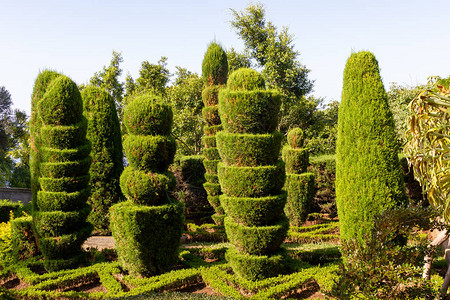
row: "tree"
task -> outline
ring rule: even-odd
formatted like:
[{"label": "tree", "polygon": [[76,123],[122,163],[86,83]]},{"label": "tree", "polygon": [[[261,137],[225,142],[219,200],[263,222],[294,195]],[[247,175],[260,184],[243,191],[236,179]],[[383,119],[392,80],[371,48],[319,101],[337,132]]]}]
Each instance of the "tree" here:
[{"label": "tree", "polygon": [[249,54],[245,51],[241,53],[237,52],[233,47],[226,51],[228,62],[228,73],[230,74],[234,71],[240,68],[251,68],[252,66],[251,58]]},{"label": "tree", "polygon": [[[282,95],[282,103],[281,114],[282,118],[289,114],[291,105],[297,102],[305,102],[304,96],[312,90],[313,82],[308,79],[309,70],[298,61],[299,52],[294,49],[294,37],[288,31],[288,27],[283,27],[282,31],[278,31],[275,25],[265,19],[265,10],[261,3],[254,5],[249,5],[244,11],[240,12],[232,9],[233,20],[231,21],[231,25],[243,41],[245,46],[251,57],[255,62],[255,66],[262,69],[262,74],[268,87],[278,89]],[[289,129],[281,127],[283,132]]]},{"label": "tree", "polygon": [[122,73],[122,69],[121,69],[119,64],[123,62],[123,58],[121,53],[113,51],[112,55],[113,55],[109,66],[104,66],[102,71],[96,72],[89,82],[91,86],[92,85],[104,89],[113,97],[116,107],[120,115],[122,110],[122,102],[124,90],[124,83],[120,81],[120,77]]},{"label": "tree", "polygon": [[336,200],[340,224],[340,235],[343,240],[355,239],[361,241],[369,234],[373,224],[373,215],[406,202],[406,197],[403,179],[398,159],[398,150],[394,128],[394,122],[387,101],[387,96],[379,72],[378,62],[373,54],[369,52],[359,52],[351,54],[347,61],[344,71],[342,98],[339,109],[337,144],[336,151]]},{"label": "tree", "polygon": [[147,61],[142,62],[141,68],[139,72],[139,76],[136,80],[134,88],[135,92],[142,93],[154,93],[161,96],[166,96],[166,87],[169,81],[170,77],[170,73],[167,67],[167,57],[163,57],[155,64],[151,64]]},{"label": "tree", "polygon": [[203,135],[203,129],[204,121],[201,114],[203,106],[202,97],[202,91],[204,82],[202,78],[184,68],[177,67],[175,82],[167,90],[167,97],[172,106],[174,118],[172,134],[178,142],[177,152],[183,155],[191,155],[200,154],[202,149],[201,139]]}]

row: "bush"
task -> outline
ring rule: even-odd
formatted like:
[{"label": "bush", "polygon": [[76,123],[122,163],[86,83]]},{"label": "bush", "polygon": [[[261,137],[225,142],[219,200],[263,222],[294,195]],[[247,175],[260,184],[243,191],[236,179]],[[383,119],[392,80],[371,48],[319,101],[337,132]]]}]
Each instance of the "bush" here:
[{"label": "bush", "polygon": [[19,202],[15,202],[8,200],[0,200],[0,223],[7,222],[10,220],[10,215],[12,211],[14,215],[16,215],[19,210],[23,205]]},{"label": "bush", "polygon": [[109,223],[109,207],[114,204],[123,200],[123,195],[120,189],[120,176],[123,170],[123,156],[122,143],[119,118],[118,117],[114,100],[105,90],[93,86],[89,86],[83,90],[81,94],[83,101],[84,115],[89,122],[87,128],[87,138],[92,145],[91,156],[94,159],[89,171],[90,177],[91,194],[88,201],[92,208],[90,213],[88,219],[94,226],[94,230],[102,234],[110,234]]},{"label": "bush", "polygon": [[11,221],[11,230],[12,250],[14,258],[20,260],[26,260],[32,257],[36,256],[40,254],[40,252],[37,246],[33,229],[33,220],[31,216],[27,216],[23,217],[17,218]]},{"label": "bush", "polygon": [[329,214],[331,217],[335,217],[337,214],[335,190],[335,185],[336,163],[334,155],[324,155],[320,156],[310,158],[311,163],[307,171],[314,173],[315,181],[315,193],[311,211],[313,212]]},{"label": "bush", "polygon": [[232,91],[240,91],[261,90],[265,90],[265,82],[262,76],[256,71],[249,68],[240,68],[231,74],[228,81],[228,88]]},{"label": "bush", "polygon": [[398,152],[393,118],[388,106],[386,93],[379,73],[378,62],[371,52],[360,52],[351,54],[348,60],[344,71],[343,96],[339,109],[338,131],[336,155],[336,199],[341,229],[341,239],[346,240],[355,237],[363,238],[370,230],[372,225],[373,215],[406,202],[406,198],[403,180],[397,154]]},{"label": "bush", "polygon": [[[86,204],[89,193],[88,171],[91,163],[91,158],[87,156],[90,145],[85,138],[87,123],[82,114],[82,105],[81,96],[75,83],[67,77],[62,75],[57,77],[50,83],[43,97],[37,104],[40,118],[42,122],[40,129],[42,136],[39,146],[39,180],[41,190],[37,192],[37,198],[34,202],[33,220],[40,249],[45,258],[44,265],[49,272],[63,268],[76,268],[83,259],[82,245],[92,231],[92,226],[85,221],[90,209]],[[78,158],[77,160],[68,160],[65,154],[67,153]],[[81,151],[85,156],[79,156]]]},{"label": "bush", "polygon": [[[125,115],[126,125],[130,133],[125,140],[124,147],[130,166],[125,169],[120,178],[122,190],[128,201],[116,204],[110,208],[111,224],[112,233],[115,240],[118,256],[123,268],[134,275],[147,276],[166,271],[176,263],[179,244],[184,222],[183,205],[169,197],[169,190],[173,189],[175,184],[174,176],[167,171],[168,166],[173,160],[176,148],[174,140],[169,136],[172,124],[172,112],[169,106],[161,102],[160,98],[150,95],[143,95],[133,99],[129,106],[125,108]],[[162,120],[168,122],[163,124]]]},{"label": "bush", "polygon": [[222,85],[227,82],[228,68],[228,62],[226,53],[220,45],[215,42],[211,42],[208,46],[208,48],[204,56],[202,63],[202,76],[205,80],[207,86]]}]

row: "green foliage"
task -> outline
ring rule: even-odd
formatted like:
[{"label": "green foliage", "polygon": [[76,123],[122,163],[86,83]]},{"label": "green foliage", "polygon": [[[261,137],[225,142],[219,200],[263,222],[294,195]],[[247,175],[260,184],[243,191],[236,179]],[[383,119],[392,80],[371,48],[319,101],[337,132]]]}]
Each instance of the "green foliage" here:
[{"label": "green foliage", "polygon": [[279,217],[282,212],[286,202],[286,193],[282,193],[277,195],[257,198],[243,197],[232,197],[225,195],[220,195],[220,201],[225,211],[226,215],[236,222],[243,225],[250,226],[262,226],[266,224],[273,224]]},{"label": "green foliage", "polygon": [[[358,239],[346,240],[342,246],[342,251],[346,258],[338,273],[339,276],[333,287],[331,295],[340,299],[353,299],[352,296],[367,299],[415,299],[438,294],[436,290],[432,289],[431,282],[422,278],[422,268],[424,255],[427,250],[428,240],[420,234],[420,230],[433,230],[441,227],[436,220],[436,213],[431,209],[425,209],[418,207],[410,207],[406,208],[395,208],[384,212],[374,217],[374,223],[372,229],[367,234],[362,245]],[[407,245],[400,243],[402,237],[406,237],[411,240]]]},{"label": "green foliage", "polygon": [[45,147],[40,147],[40,155],[42,156],[42,160],[49,163],[62,162],[69,162],[82,160],[89,156],[91,149],[91,144],[88,142],[84,144],[75,148],[65,149],[60,149]]},{"label": "green foliage", "polygon": [[227,166],[219,163],[218,170],[219,181],[223,192],[230,196],[237,197],[260,197],[279,194],[285,182],[285,166],[282,161],[278,161],[276,164],[253,167],[249,167]]},{"label": "green foliage", "polygon": [[[90,178],[91,194],[87,202],[93,207],[88,219],[94,226],[94,230],[103,234],[109,234],[109,207],[114,204],[122,200],[123,196],[120,188],[119,179],[123,169],[123,159],[122,144],[119,120],[116,109],[115,100],[103,89],[91,86],[83,90],[81,94],[83,99],[84,115],[88,121],[87,134],[86,138],[90,141],[92,147],[91,154],[93,161],[89,172]],[[121,75],[117,67],[112,66],[108,71],[112,75],[104,75],[106,83],[109,76],[116,79],[109,83],[110,87],[109,92],[115,94],[116,102],[121,102],[121,93],[120,86],[114,74]],[[117,66],[120,61],[120,54],[117,58]]]},{"label": "green foliage", "polygon": [[307,168],[309,164],[309,156],[308,149],[302,148],[293,148],[289,145],[285,145],[282,150],[282,158],[286,165],[286,173],[293,174],[300,174],[306,172]]},{"label": "green foliage", "polygon": [[171,267],[177,262],[177,253],[184,222],[183,205],[168,196],[169,189],[173,189],[175,181],[174,176],[167,171],[168,166],[173,162],[176,148],[175,141],[170,135],[172,123],[172,111],[169,105],[165,104],[159,96],[149,94],[136,97],[125,109],[124,120],[129,133],[124,142],[124,149],[130,164],[123,172],[120,179],[122,190],[128,201],[116,204],[110,208],[111,228],[113,236],[116,241],[116,247],[122,267],[133,275],[146,276],[167,271]]},{"label": "green foliage", "polygon": [[169,270],[178,260],[177,254],[183,223],[183,205],[179,203],[177,204],[167,204],[160,206],[149,206],[137,205],[129,201],[114,205],[111,210],[111,223],[113,235],[116,241],[116,247],[121,265],[133,275],[148,276],[157,273],[161,273]]},{"label": "green foliage", "polygon": [[227,82],[227,88],[231,91],[242,91],[261,90],[265,90],[265,82],[261,74],[254,70],[249,68],[242,68],[232,72]]},{"label": "green foliage", "polygon": [[[87,123],[82,114],[83,107],[80,93],[75,83],[66,76],[58,76],[51,82],[42,98],[37,104],[39,116],[43,124],[39,126],[42,140],[38,143],[40,173],[39,180],[41,190],[37,192],[33,214],[33,220],[39,245],[45,259],[44,263],[46,270],[53,270],[76,267],[83,259],[83,254],[81,246],[93,230],[91,224],[84,222],[90,210],[85,204],[89,194],[88,171],[92,160],[88,155],[73,161],[65,159],[59,160],[55,157],[64,157],[64,155],[55,156],[44,154],[49,148],[54,153],[60,154],[66,149],[73,149],[76,154],[83,145],[90,144],[85,140]],[[43,157],[52,159],[43,161]],[[86,155],[90,153],[81,151]]]},{"label": "green foliage", "polygon": [[228,74],[231,74],[232,72],[241,68],[251,68],[252,66],[251,58],[249,54],[250,53],[245,52],[245,51],[240,53],[236,51],[232,46],[231,48],[227,50],[228,66]]},{"label": "green foliage", "polygon": [[5,267],[11,264],[13,260],[12,249],[12,239],[11,226],[11,222],[0,222],[0,267],[4,268]]},{"label": "green foliage", "polygon": [[348,60],[344,72],[343,95],[339,110],[338,133],[336,155],[336,198],[341,230],[341,238],[345,240],[356,237],[362,239],[370,231],[374,214],[406,202],[406,198],[403,180],[397,154],[397,146],[393,118],[388,106],[386,93],[379,72],[378,63],[373,54],[369,52],[360,52],[351,54]]},{"label": "green foliage", "polygon": [[215,42],[211,42],[208,46],[208,48],[204,56],[202,63],[202,76],[208,86],[225,84],[227,82],[228,66],[227,54],[219,44]]},{"label": "green foliage", "polygon": [[11,229],[12,251],[14,259],[19,260],[25,260],[37,256],[40,252],[37,246],[33,229],[33,222],[32,217],[27,215],[23,217],[13,219],[11,222]]},{"label": "green foliage", "polygon": [[305,226],[301,227],[291,226],[288,232],[288,239],[290,242],[306,244],[307,243],[317,243],[332,242],[336,243],[339,239],[339,226],[338,222],[327,222],[329,223],[320,224],[309,226]]},{"label": "green foliage", "polygon": [[288,145],[292,148],[303,148],[304,142],[304,134],[302,129],[297,127],[290,130],[287,135],[287,141]]},{"label": "green foliage", "polygon": [[314,173],[304,173],[302,174],[287,174],[285,183],[284,188],[287,192],[288,195],[286,205],[284,210],[286,215],[289,219],[291,226],[299,226],[306,221],[307,217],[311,210],[312,203],[314,198],[315,191],[314,182]]},{"label": "green foliage", "polygon": [[209,126],[213,126],[220,125],[221,123],[218,110],[218,105],[215,105],[211,106],[207,106],[202,109],[202,115],[205,120],[207,125]]},{"label": "green foliage", "polygon": [[15,214],[16,215],[19,210],[23,205],[19,202],[15,202],[8,200],[0,200],[0,223],[7,222],[11,219],[10,218],[11,213]]},{"label": "green foliage", "polygon": [[239,166],[257,166],[274,164],[278,159],[279,154],[283,137],[280,133],[276,131],[268,134],[235,134],[222,131],[216,135],[217,143],[219,150],[220,156],[225,164]]},{"label": "green foliage", "polygon": [[139,76],[136,80],[136,82],[133,88],[135,94],[145,94],[152,93],[156,94],[160,96],[166,96],[166,85],[168,84],[170,75],[169,71],[167,68],[167,57],[161,57],[157,64],[151,64],[147,61],[142,62],[141,68],[139,72]]}]

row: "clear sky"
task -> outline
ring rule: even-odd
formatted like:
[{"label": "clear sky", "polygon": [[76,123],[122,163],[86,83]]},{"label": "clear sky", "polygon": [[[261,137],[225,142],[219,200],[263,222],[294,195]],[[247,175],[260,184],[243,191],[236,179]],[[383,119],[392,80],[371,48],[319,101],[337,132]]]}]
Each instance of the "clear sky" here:
[{"label": "clear sky", "polygon": [[[85,83],[97,71],[109,64],[113,50],[121,52],[125,61],[121,64],[125,75],[128,71],[136,79],[142,61],[157,62],[161,56],[167,56],[169,68],[173,73],[177,65],[200,74],[203,55],[209,42],[215,39],[226,48],[233,47],[238,50],[243,49],[243,43],[232,30],[229,23],[232,18],[229,9],[243,10],[250,2],[234,0],[211,1],[201,0],[127,1],[105,0],[10,0],[0,0],[0,37],[0,86],[5,86],[11,93],[14,105],[30,114],[30,98],[34,81],[39,71],[48,68],[64,73],[78,83]],[[265,6],[268,20],[272,21],[277,27],[288,26],[291,34],[295,35],[295,47],[301,53],[300,60],[310,71],[310,78],[315,80],[313,95],[328,100],[340,100],[343,70],[346,60],[352,51],[369,50],[375,54],[379,62],[386,90],[392,82],[408,85],[424,83],[430,75],[450,76],[450,32],[449,28],[450,0],[429,0],[425,1],[409,0],[266,0],[261,2]]]}]

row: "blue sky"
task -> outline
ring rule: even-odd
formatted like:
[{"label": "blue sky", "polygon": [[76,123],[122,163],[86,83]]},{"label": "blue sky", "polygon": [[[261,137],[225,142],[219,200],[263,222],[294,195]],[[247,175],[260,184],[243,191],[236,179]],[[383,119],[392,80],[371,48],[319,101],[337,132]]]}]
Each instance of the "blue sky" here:
[{"label": "blue sky", "polygon": [[[229,23],[232,18],[229,9],[243,10],[250,2],[233,0],[212,1],[192,0],[139,1],[91,0],[44,0],[38,1],[0,0],[1,13],[0,86],[5,86],[11,93],[15,107],[30,112],[30,97],[35,79],[40,70],[49,68],[66,74],[78,83],[86,83],[94,73],[109,63],[113,50],[122,52],[124,60],[122,70],[136,78],[142,61],[157,62],[161,56],[167,56],[169,68],[173,73],[176,65],[201,74],[201,62],[208,43],[216,38],[225,48],[243,49],[243,43],[232,30]],[[386,90],[393,81],[407,86],[426,82],[428,75],[450,76],[450,31],[447,26],[450,15],[450,1],[380,0],[375,1],[359,0],[267,0],[262,2],[266,9],[267,16],[277,27],[288,26],[290,33],[294,35],[296,48],[301,54],[300,61],[311,70],[310,77],[315,83],[313,95],[328,100],[340,100],[343,70],[346,60],[352,51],[369,50],[377,56]]]}]

